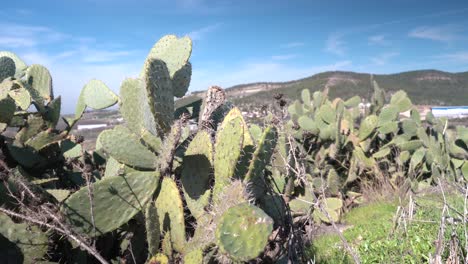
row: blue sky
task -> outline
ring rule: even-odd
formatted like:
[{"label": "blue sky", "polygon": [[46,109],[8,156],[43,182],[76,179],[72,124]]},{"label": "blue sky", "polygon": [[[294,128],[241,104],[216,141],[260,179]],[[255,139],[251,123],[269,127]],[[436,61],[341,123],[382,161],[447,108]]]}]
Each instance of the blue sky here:
[{"label": "blue sky", "polygon": [[101,79],[117,92],[123,78],[137,76],[149,49],[164,34],[190,35],[194,42],[192,61],[194,69],[190,90],[201,90],[215,84],[226,87],[242,83],[261,81],[285,81],[306,77],[319,72],[330,70],[347,70],[360,72],[391,73],[419,69],[437,69],[453,72],[468,71],[468,0],[455,1],[409,0],[370,1],[267,0],[216,0],[82,0],[78,1],[56,0],[26,1],[18,0],[3,2],[0,11],[0,50],[14,51],[29,64],[38,63],[48,67],[54,78],[55,94],[64,96],[63,109],[67,112],[72,112],[81,88],[91,78]]}]

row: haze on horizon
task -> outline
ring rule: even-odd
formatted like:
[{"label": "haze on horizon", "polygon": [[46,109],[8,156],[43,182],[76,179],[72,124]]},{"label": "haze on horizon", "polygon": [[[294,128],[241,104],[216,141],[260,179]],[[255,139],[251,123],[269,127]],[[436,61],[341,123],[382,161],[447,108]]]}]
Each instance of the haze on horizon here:
[{"label": "haze on horizon", "polygon": [[138,75],[148,51],[159,38],[166,34],[189,35],[194,41],[192,57],[193,73],[190,91],[201,90],[215,84],[226,87],[244,83],[264,81],[286,81],[306,77],[316,73],[331,70],[342,70],[375,73],[391,73],[421,69],[435,69],[452,72],[468,71],[468,1],[417,1],[413,0],[379,1],[309,1],[305,0],[285,1],[209,0],[143,0],[138,2],[127,0],[104,0],[64,1],[54,0],[32,1],[6,1],[0,11],[0,50],[14,51],[29,64],[42,64],[49,68],[54,79],[55,94],[63,96],[63,113],[73,112],[81,88],[89,80],[95,78],[102,80],[118,93],[121,80]]}]

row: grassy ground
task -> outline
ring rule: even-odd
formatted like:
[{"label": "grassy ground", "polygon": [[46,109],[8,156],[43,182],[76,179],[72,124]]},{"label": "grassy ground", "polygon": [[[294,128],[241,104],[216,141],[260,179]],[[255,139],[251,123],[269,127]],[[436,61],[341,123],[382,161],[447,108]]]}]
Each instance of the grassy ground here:
[{"label": "grassy ground", "polygon": [[[428,263],[429,255],[435,252],[435,244],[439,230],[443,201],[441,194],[420,195],[415,200],[415,210],[413,221],[404,221],[395,229],[395,217],[399,202],[377,202],[359,207],[352,210],[344,216],[344,221],[349,227],[343,233],[348,242],[359,255],[362,263]],[[308,253],[315,257],[316,263],[353,263],[351,258],[345,252],[337,234],[327,234],[314,239]],[[463,212],[463,198],[459,195],[447,195],[447,201],[457,212]],[[453,229],[457,233],[460,243],[460,249],[464,247],[464,232],[461,222]],[[444,254],[444,260],[448,255],[449,243],[452,233],[452,228],[448,227],[445,232],[445,236],[447,244]],[[451,215],[457,214],[452,209]]]}]

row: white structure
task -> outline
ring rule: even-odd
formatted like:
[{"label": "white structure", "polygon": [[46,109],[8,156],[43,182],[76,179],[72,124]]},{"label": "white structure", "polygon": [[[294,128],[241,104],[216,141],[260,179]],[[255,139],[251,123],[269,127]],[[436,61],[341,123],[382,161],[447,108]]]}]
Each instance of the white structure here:
[{"label": "white structure", "polygon": [[436,117],[458,118],[468,118],[468,106],[451,106],[447,107],[432,107],[431,110],[432,114]]},{"label": "white structure", "polygon": [[92,129],[103,128],[107,127],[107,124],[88,124],[84,125],[78,125],[77,128],[79,130]]}]

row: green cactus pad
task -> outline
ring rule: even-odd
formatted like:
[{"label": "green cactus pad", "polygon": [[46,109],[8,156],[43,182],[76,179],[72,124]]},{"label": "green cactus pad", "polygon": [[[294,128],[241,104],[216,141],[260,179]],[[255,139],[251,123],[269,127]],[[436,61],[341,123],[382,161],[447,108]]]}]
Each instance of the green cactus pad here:
[{"label": "green cactus pad", "polygon": [[157,212],[157,210],[153,202],[151,202],[147,205],[145,213],[145,224],[147,236],[148,248],[148,254],[151,256],[156,256],[159,250],[160,240],[160,234],[161,232],[159,222],[159,218]]},{"label": "green cactus pad", "polygon": [[220,252],[225,254],[235,261],[248,261],[257,257],[264,249],[267,244],[270,235],[273,229],[273,220],[264,212],[260,208],[244,203],[228,209],[221,218],[216,230],[216,242],[219,247]]},{"label": "green cactus pad", "polygon": [[14,101],[11,97],[7,96],[3,98],[0,98],[0,123],[8,123],[12,118],[16,109],[16,106]]},{"label": "green cactus pad", "polygon": [[390,105],[388,105],[382,109],[378,117],[379,117],[378,124],[379,127],[389,122],[391,122],[397,119],[398,115],[398,108],[394,106]]},{"label": "green cactus pad", "polygon": [[4,57],[0,57],[0,82],[9,77],[13,77],[15,74],[16,69],[14,60],[9,57],[3,56]]},{"label": "green cactus pad", "polygon": [[156,198],[155,205],[157,210],[157,214],[159,218],[159,223],[162,231],[170,231],[170,239],[173,249],[181,253],[184,252],[186,242],[184,213],[183,202],[176,183],[171,178],[165,177],[162,182],[159,193]]},{"label": "green cactus pad", "polygon": [[64,140],[60,142],[60,146],[62,153],[65,158],[67,158],[71,159],[80,157],[82,154],[82,148],[80,144],[77,144],[69,140]]},{"label": "green cactus pad", "polygon": [[224,120],[216,136],[214,164],[215,182],[213,189],[213,196],[216,200],[223,188],[229,183],[234,175],[237,164],[241,156],[241,151],[244,139],[244,129],[247,129],[243,124],[243,120],[239,117],[232,120]]},{"label": "green cactus pad", "polygon": [[138,135],[142,133],[142,131],[148,131],[155,136],[158,135],[156,128],[157,127],[154,113],[154,109],[150,100],[149,95],[146,90],[146,85],[144,81],[138,79],[126,78],[123,82],[120,88],[120,111],[129,128],[136,134]]},{"label": "green cactus pad", "polygon": [[29,147],[20,147],[13,145],[8,144],[7,146],[10,154],[18,163],[27,168],[30,168],[39,167],[43,166],[46,161],[43,157],[38,154],[35,150]]},{"label": "green cactus pad", "polygon": [[[36,263],[36,261],[41,259],[47,252],[48,246],[48,236],[37,227],[36,226],[32,226],[26,223],[15,223],[8,216],[3,213],[0,213],[0,256],[2,256],[2,262],[7,263],[23,263],[28,264]],[[21,252],[15,252],[15,247],[18,247]]]},{"label": "green cactus pad", "polygon": [[204,208],[209,204],[210,192],[210,184],[212,169],[212,163],[213,149],[211,141],[211,137],[205,130],[200,130],[190,143],[185,153],[183,160],[183,164],[181,176],[181,181],[184,192],[184,196],[188,206],[193,216],[197,219],[205,213]]},{"label": "green cactus pad", "polygon": [[356,96],[352,97],[345,101],[344,104],[346,107],[351,108],[358,107],[361,102],[361,98],[359,96]]},{"label": "green cactus pad", "polygon": [[247,123],[245,121],[239,108],[233,107],[224,118],[224,119],[217,131],[221,129],[232,120],[236,118],[240,118],[242,122],[244,130],[244,136],[242,144],[241,158],[237,164],[235,171],[235,176],[238,178],[243,178],[248,171],[248,167],[254,151],[254,141],[248,129]]},{"label": "green cactus pad", "polygon": [[11,58],[14,62],[16,70],[15,78],[16,77],[22,77],[20,76],[19,76],[21,72],[25,70],[27,67],[27,66],[18,56],[11,52],[5,51],[0,51],[0,57],[7,57]]},{"label": "green cactus pad", "polygon": [[381,159],[387,156],[391,153],[391,149],[387,147],[381,149],[377,152],[372,155],[373,158],[377,159]]},{"label": "green cactus pad", "polygon": [[413,169],[417,167],[417,166],[421,164],[425,156],[426,152],[427,151],[423,148],[419,148],[419,149],[415,151],[411,157],[411,159],[410,164]]},{"label": "green cactus pad", "polygon": [[465,162],[461,168],[461,171],[465,179],[465,181],[468,181],[468,161],[465,161]]},{"label": "green cactus pad", "polygon": [[81,92],[80,97],[84,97],[83,98],[85,105],[91,108],[96,109],[103,109],[112,106],[118,102],[118,98],[116,94],[104,83],[102,81],[93,79],[86,84],[83,88]]},{"label": "green cactus pad", "polygon": [[362,164],[368,168],[372,168],[376,163],[375,159],[371,157],[367,157],[364,152],[361,148],[358,147],[354,149],[353,154],[353,155],[357,162],[361,163]]},{"label": "green cactus pad", "polygon": [[379,126],[378,129],[379,133],[384,134],[397,133],[399,129],[398,122],[396,121],[392,121],[394,122],[388,122]]},{"label": "green cactus pad", "polygon": [[186,65],[176,72],[172,79],[172,87],[173,85],[174,96],[179,97],[183,97],[186,93],[189,87],[191,79],[192,71],[192,66],[190,62],[189,61]]},{"label": "green cactus pad", "polygon": [[272,194],[274,195],[267,194],[261,198],[259,203],[261,208],[272,218],[277,225],[285,224],[284,223],[284,222],[286,214],[286,210],[285,203],[282,196],[277,194]]},{"label": "green cactus pad", "polygon": [[[26,79],[28,83],[35,92],[37,92],[37,95],[47,102],[49,102],[53,99],[52,86],[52,78],[47,68],[43,67],[45,66],[35,64],[28,67],[26,74]],[[38,102],[43,102],[38,98],[34,98],[34,94],[33,96],[34,100]]]},{"label": "green cactus pad", "polygon": [[26,141],[24,145],[29,146],[38,151],[52,144],[57,143],[65,138],[66,134],[58,134],[51,132],[47,131],[43,131]]},{"label": "green cactus pad", "polygon": [[390,104],[396,107],[397,107],[398,111],[400,112],[404,112],[410,110],[412,106],[411,100],[408,98],[406,92],[405,92],[401,90],[392,95],[391,99]]},{"label": "green cactus pad", "polygon": [[164,61],[155,59],[145,64],[145,73],[144,78],[146,86],[146,90],[149,96],[150,106],[153,114],[158,125],[159,133],[163,134],[169,131],[173,120],[174,112],[174,97],[172,85],[168,70]]},{"label": "green cactus pad", "polygon": [[70,192],[69,190],[59,189],[47,189],[46,191],[50,194],[59,202],[61,202],[68,198],[69,194],[70,196]]},{"label": "green cactus pad", "polygon": [[245,177],[245,182],[249,183],[251,184],[252,192],[258,199],[265,191],[265,187],[264,171],[267,164],[269,164],[272,155],[276,146],[278,135],[277,131],[275,127],[270,126],[265,129],[261,139],[258,143],[257,147],[252,157],[252,160],[250,164],[249,169]]},{"label": "green cactus pad", "polygon": [[395,145],[403,151],[407,150],[409,151],[413,151],[423,146],[423,142],[420,140],[410,140],[412,141],[407,141],[399,143],[398,143]]},{"label": "green cactus pad", "polygon": [[301,128],[313,134],[318,134],[319,130],[317,126],[317,125],[313,119],[307,116],[302,116],[298,118],[298,123]]},{"label": "green cactus pad", "polygon": [[335,169],[331,168],[329,169],[327,176],[327,188],[330,193],[336,195],[339,193],[342,188],[342,180],[339,176]]},{"label": "green cactus pad", "polygon": [[244,136],[243,147],[247,146],[254,145],[254,143],[251,135],[250,134],[248,129],[245,129],[246,128],[248,127],[246,122],[245,121],[239,108],[235,107],[231,108],[224,118],[223,121],[219,127],[218,130],[223,128],[232,120],[238,118],[240,118],[243,126],[244,127]]},{"label": "green cactus pad", "polygon": [[42,117],[36,116],[28,116],[27,123],[28,125],[23,127],[15,136],[15,140],[20,143],[23,144],[28,140],[30,139],[39,133],[44,129],[45,125],[45,123]]},{"label": "green cactus pad", "polygon": [[317,208],[315,210],[313,213],[314,219],[327,223],[331,223],[330,218],[333,222],[337,222],[340,220],[341,210],[343,206],[343,202],[341,199],[332,197],[330,198],[326,198],[322,200],[321,201],[323,209],[327,212],[330,219],[326,216],[326,215],[321,209]]},{"label": "green cactus pad", "polygon": [[170,78],[174,78],[177,72],[181,69],[187,64],[191,54],[192,48],[192,40],[188,37],[177,38],[175,35],[167,35],[163,37],[153,46],[148,55],[145,63],[145,67],[147,67],[147,64],[156,59],[164,61],[170,74]]},{"label": "green cactus pad", "polygon": [[163,254],[160,253],[154,256],[149,260],[147,264],[169,264],[169,260],[167,256]]},{"label": "green cactus pad", "polygon": [[93,196],[93,207],[96,233],[94,233],[91,215],[91,208],[89,200],[89,191],[87,187],[82,188],[68,198],[61,209],[67,221],[75,231],[92,236],[99,235],[115,230],[123,224],[127,222],[139,212],[144,209],[145,204],[149,201],[158,185],[158,181],[159,175],[154,172],[133,172],[122,176],[105,178],[92,184]]},{"label": "green cactus pad", "polygon": [[359,139],[362,141],[369,137],[374,131],[374,130],[377,126],[378,121],[378,117],[374,115],[368,115],[363,121],[360,126],[359,133]]},{"label": "green cactus pad", "polygon": [[130,132],[126,127],[121,126],[117,126],[113,128],[115,129],[103,131],[100,135],[100,140],[103,149],[119,162],[134,167],[149,169],[156,169],[156,155],[140,143],[140,138]]},{"label": "green cactus pad", "polygon": [[419,126],[414,120],[410,119],[406,119],[401,122],[402,124],[402,126],[403,132],[408,139],[410,139],[414,136],[416,136]]},{"label": "green cactus pad", "polygon": [[202,264],[203,262],[203,252],[201,249],[197,249],[191,251],[184,256],[184,260],[183,263],[186,264]]},{"label": "green cactus pad", "polygon": [[119,176],[121,173],[125,165],[119,162],[115,159],[113,157],[109,157],[106,163],[105,171],[104,176],[105,177]]},{"label": "green cactus pad", "polygon": [[336,113],[335,111],[329,103],[325,104],[323,104],[318,110],[316,113],[316,119],[319,118],[320,118],[325,122],[328,124],[332,124],[335,123],[336,119]]},{"label": "green cactus pad", "polygon": [[255,142],[258,142],[260,140],[263,133],[262,129],[259,125],[253,124],[252,123],[249,127],[249,131],[253,138]]},{"label": "green cactus pad", "polygon": [[46,108],[46,112],[44,116],[44,120],[46,121],[48,127],[51,128],[55,128],[60,118],[61,112],[61,98],[60,96],[49,102],[49,103]]},{"label": "green cactus pad", "polygon": [[301,92],[301,98],[304,104],[307,105],[311,105],[311,100],[310,91],[307,89],[303,89]]},{"label": "green cactus pad", "polygon": [[340,215],[337,211],[333,210],[329,210],[325,208],[325,209],[327,212],[330,219],[322,212],[318,209],[314,210],[313,214],[314,220],[323,222],[327,223],[331,223],[330,218],[333,222],[337,223],[340,219]]},{"label": "green cactus pad", "polygon": [[[289,206],[292,211],[298,213],[306,214],[310,212],[311,212],[311,208],[315,202],[315,200],[311,190],[309,188],[305,188],[304,193],[303,195],[300,195],[294,199],[289,202]],[[320,186],[314,186],[314,188],[321,189],[321,188],[323,184],[320,184]],[[314,180],[316,179],[321,181],[323,179],[319,178],[315,178]]]}]

